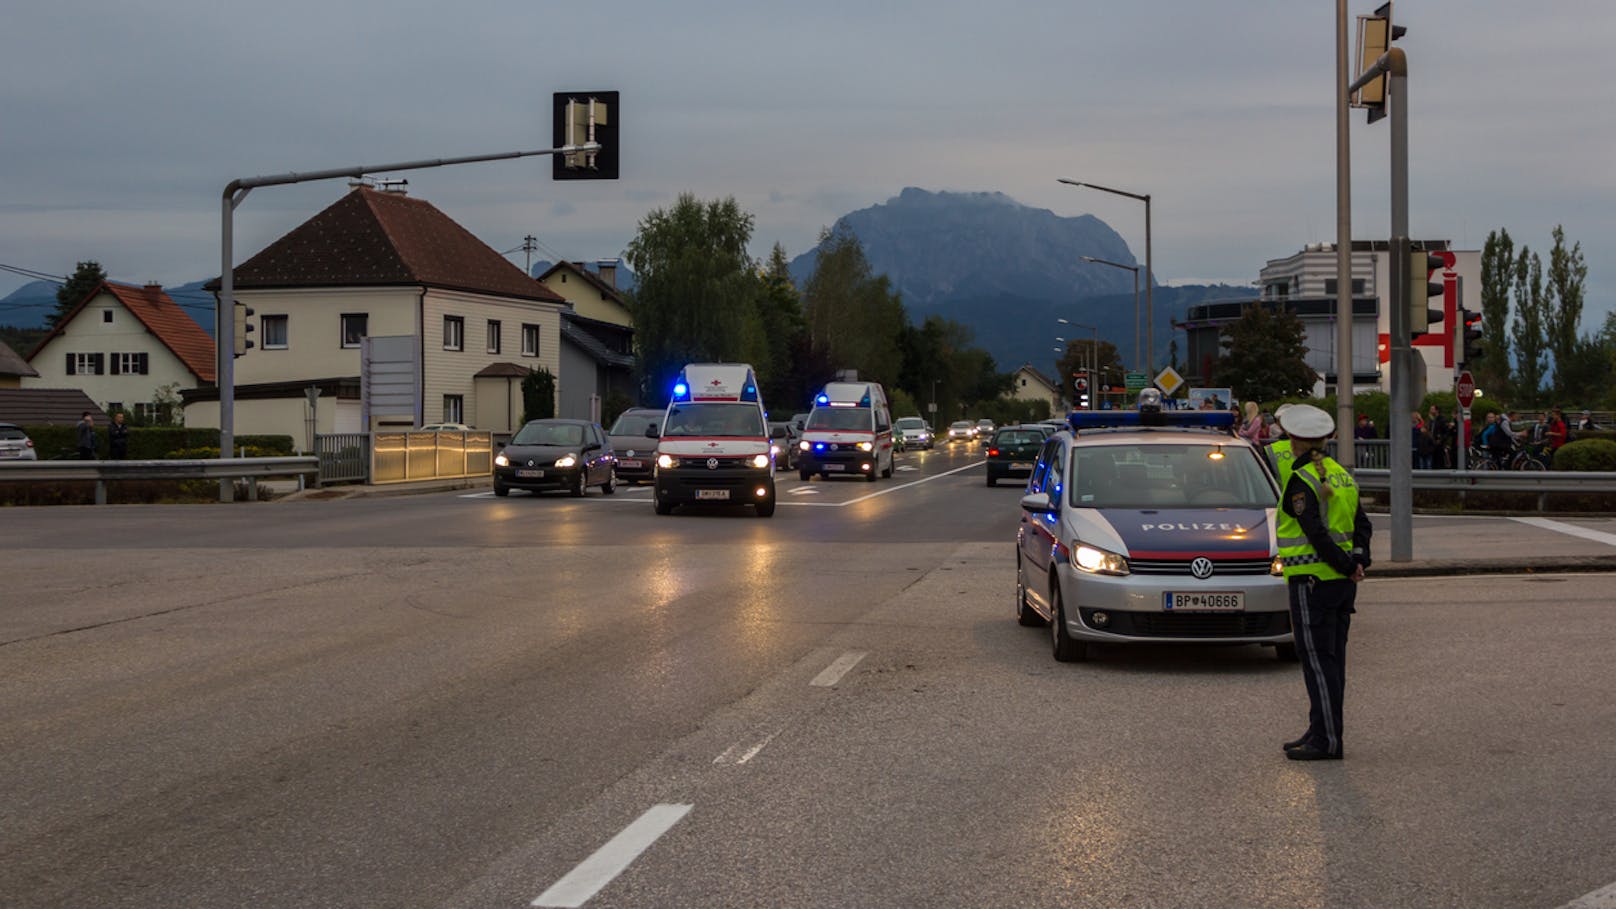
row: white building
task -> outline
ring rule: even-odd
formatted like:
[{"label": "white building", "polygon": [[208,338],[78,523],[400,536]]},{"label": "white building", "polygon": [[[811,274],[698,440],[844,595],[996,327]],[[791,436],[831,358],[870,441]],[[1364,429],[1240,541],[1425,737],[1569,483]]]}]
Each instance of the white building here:
[{"label": "white building", "polygon": [[1016,370],[1012,377],[1012,397],[1025,401],[1043,401],[1049,405],[1050,416],[1058,416],[1065,412],[1061,390],[1053,381],[1029,364],[1025,364]]}]

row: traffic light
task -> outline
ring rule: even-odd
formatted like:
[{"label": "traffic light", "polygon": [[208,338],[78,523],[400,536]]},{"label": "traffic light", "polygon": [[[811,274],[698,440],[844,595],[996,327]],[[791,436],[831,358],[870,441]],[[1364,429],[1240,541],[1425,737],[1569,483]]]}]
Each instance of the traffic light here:
[{"label": "traffic light", "polygon": [[1481,314],[1461,308],[1458,312],[1459,331],[1460,335],[1458,347],[1460,364],[1467,367],[1484,357],[1484,353],[1481,341],[1483,333],[1481,329]]},{"label": "traffic light", "polygon": [[[1358,75],[1366,72],[1389,49],[1390,43],[1404,36],[1407,30],[1403,27],[1394,25],[1392,19],[1392,2],[1388,0],[1371,15],[1358,17]],[[1373,123],[1385,116],[1385,102],[1387,77],[1383,74],[1362,87],[1351,106],[1368,109],[1367,123]]]},{"label": "traffic light", "polygon": [[1086,372],[1074,372],[1073,377],[1073,386],[1078,409],[1085,410],[1089,408],[1089,379]]},{"label": "traffic light", "polygon": [[1430,278],[1448,264],[1443,256],[1423,251],[1415,251],[1410,254],[1410,262],[1408,272],[1409,329],[1412,337],[1428,333],[1432,323],[1440,323],[1444,317],[1444,312],[1440,307],[1433,309],[1429,307],[1428,300],[1433,297],[1440,299],[1444,293],[1444,285],[1439,281],[1433,282]]},{"label": "traffic light", "polygon": [[244,355],[247,350],[255,346],[253,341],[247,338],[247,334],[253,331],[254,327],[247,320],[255,311],[238,301],[233,304],[234,329],[233,334],[233,352],[236,357]]},{"label": "traffic light", "polygon": [[619,91],[596,91],[592,92],[556,92],[552,99],[553,147],[581,146],[593,142],[602,146],[598,151],[565,155],[552,155],[552,180],[616,180],[619,176]]}]

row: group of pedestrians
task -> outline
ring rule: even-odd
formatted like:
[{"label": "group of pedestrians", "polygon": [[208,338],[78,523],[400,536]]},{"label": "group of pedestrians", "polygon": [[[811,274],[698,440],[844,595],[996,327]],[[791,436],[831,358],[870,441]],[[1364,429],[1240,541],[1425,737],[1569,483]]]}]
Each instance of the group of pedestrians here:
[{"label": "group of pedestrians", "polygon": [[[1561,407],[1556,406],[1532,423],[1529,430],[1515,428],[1521,417],[1516,410],[1487,414],[1485,423],[1472,439],[1472,447],[1486,454],[1495,469],[1507,469],[1514,463],[1518,453],[1523,451],[1547,465],[1552,465],[1555,452],[1569,440],[1570,430]],[[1587,431],[1597,429],[1590,411],[1584,410],[1577,425],[1579,430]]]},{"label": "group of pedestrians", "polygon": [[[93,412],[85,410],[76,426],[77,457],[81,460],[96,460],[97,437]],[[113,414],[108,429],[109,455],[112,460],[121,460],[127,458],[129,429],[122,411]]]}]

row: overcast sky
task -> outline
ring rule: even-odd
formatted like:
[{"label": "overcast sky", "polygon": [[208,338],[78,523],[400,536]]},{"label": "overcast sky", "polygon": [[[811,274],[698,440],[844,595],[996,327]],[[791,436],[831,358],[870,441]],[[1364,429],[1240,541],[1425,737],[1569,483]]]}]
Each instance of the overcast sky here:
[{"label": "overcast sky", "polygon": [[[1264,261],[1335,236],[1334,3],[1329,0],[1047,0],[1041,3],[735,2],[413,2],[60,1],[9,4],[0,36],[0,264],[65,275],[79,259],[98,259],[114,279],[177,284],[218,274],[221,189],[231,178],[547,147],[553,90],[621,90],[622,180],[553,184],[543,158],[410,172],[410,187],[499,251],[515,248],[529,232],[554,253],[577,260],[619,256],[643,215],[689,191],[704,199],[733,195],[755,218],[754,251],[761,256],[777,241],[794,257],[842,213],[885,201],[903,188],[1000,192],[1061,215],[1096,214],[1120,232],[1143,260],[1143,211],[1138,202],[1056,184],[1062,175],[1153,195],[1155,267],[1160,281],[1252,281]],[[1616,304],[1616,53],[1616,4],[1606,0],[1397,0],[1411,70],[1411,233],[1478,249],[1494,227],[1546,253],[1555,223],[1583,246],[1590,270],[1587,330]],[[236,213],[238,263],[334,200],[347,187],[333,181],[255,190]],[[1370,126],[1353,113],[1354,237],[1387,236],[1389,120]],[[0,296],[27,280],[0,272]],[[1368,13],[1377,0],[1353,0],[1351,14]]]}]

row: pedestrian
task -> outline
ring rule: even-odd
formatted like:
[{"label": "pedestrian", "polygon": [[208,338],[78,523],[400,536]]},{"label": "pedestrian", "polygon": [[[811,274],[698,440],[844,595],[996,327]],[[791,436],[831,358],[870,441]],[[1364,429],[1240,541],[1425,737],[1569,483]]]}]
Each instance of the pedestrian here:
[{"label": "pedestrian", "polygon": [[1552,410],[1548,419],[1545,437],[1547,452],[1552,465],[1553,453],[1566,443],[1568,436],[1568,429],[1561,407],[1556,406]]},{"label": "pedestrian", "polygon": [[121,410],[113,414],[112,421],[109,427],[109,446],[111,459],[120,460],[127,458],[129,428],[125,423],[125,415]]},{"label": "pedestrian", "polygon": [[1412,435],[1413,463],[1414,469],[1431,469],[1435,450],[1434,441],[1426,425],[1418,412],[1411,413],[1412,421]]},{"label": "pedestrian", "polygon": [[1254,401],[1247,400],[1244,405],[1244,420],[1240,425],[1238,436],[1254,444],[1261,444],[1264,426],[1258,404]]},{"label": "pedestrian", "polygon": [[1292,629],[1310,703],[1308,730],[1300,737],[1283,745],[1288,760],[1337,760],[1343,757],[1343,706],[1346,649],[1357,586],[1370,564],[1372,527],[1361,506],[1357,486],[1351,474],[1324,453],[1324,442],[1334,431],[1334,419],[1322,409],[1306,404],[1289,408],[1279,418],[1291,441],[1294,460],[1282,497],[1276,527],[1279,556],[1288,587]]},{"label": "pedestrian", "polygon": [[1451,469],[1453,465],[1453,450],[1456,437],[1454,423],[1442,415],[1438,407],[1434,404],[1429,407],[1426,423],[1427,431],[1431,438],[1433,447],[1431,465],[1432,469]]},{"label": "pedestrian", "polygon": [[81,421],[76,425],[78,457],[81,460],[94,460],[96,441],[92,411],[84,411],[81,417]]},{"label": "pedestrian", "polygon": [[1585,409],[1582,413],[1577,427],[1579,431],[1596,431],[1598,428],[1593,419],[1590,410]]},{"label": "pedestrian", "polygon": [[1372,420],[1365,414],[1360,414],[1357,419],[1354,435],[1354,439],[1376,439],[1378,436]]}]

